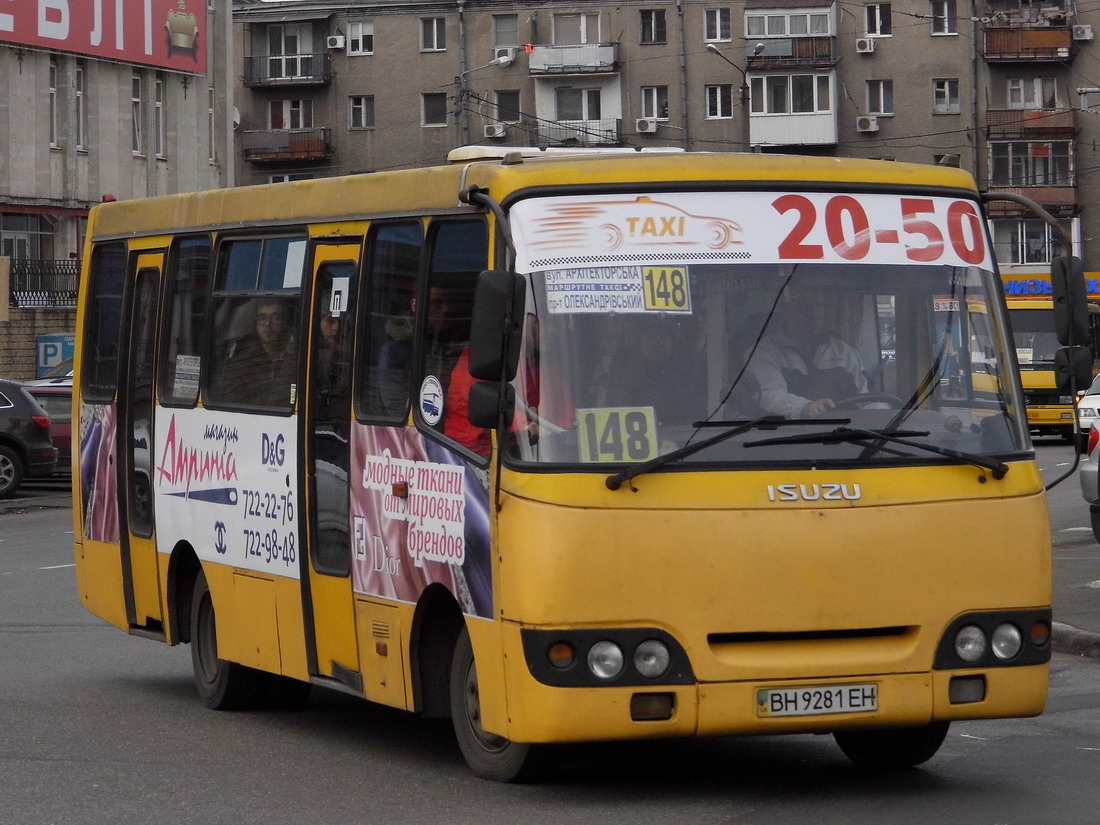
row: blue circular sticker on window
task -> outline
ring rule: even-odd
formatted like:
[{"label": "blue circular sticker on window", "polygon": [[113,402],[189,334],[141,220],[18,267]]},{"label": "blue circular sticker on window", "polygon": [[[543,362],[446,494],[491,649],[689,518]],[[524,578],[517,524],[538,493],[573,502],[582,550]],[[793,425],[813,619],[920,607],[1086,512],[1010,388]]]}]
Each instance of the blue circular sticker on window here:
[{"label": "blue circular sticker on window", "polygon": [[437,425],[442,417],[443,407],[443,389],[439,380],[433,375],[429,375],[423,380],[420,390],[420,408],[423,419],[431,426]]}]

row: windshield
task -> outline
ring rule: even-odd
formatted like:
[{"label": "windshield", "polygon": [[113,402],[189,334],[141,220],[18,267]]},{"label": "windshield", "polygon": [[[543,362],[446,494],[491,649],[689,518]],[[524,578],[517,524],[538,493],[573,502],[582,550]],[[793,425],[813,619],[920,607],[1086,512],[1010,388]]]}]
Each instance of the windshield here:
[{"label": "windshield", "polygon": [[1055,354],[1060,347],[1055,330],[1053,313],[1050,309],[1030,308],[1014,308],[1010,306],[1009,310],[1014,344],[1019,364],[1024,368],[1040,364],[1049,369],[1053,363]]},{"label": "windshield", "polygon": [[[541,463],[610,466],[649,461],[710,439],[715,443],[676,457],[676,468],[721,462],[849,466],[856,461],[925,463],[950,460],[927,449],[851,436],[813,441],[813,434],[844,428],[898,434],[927,447],[984,455],[1004,455],[1027,447],[999,297],[1000,284],[990,265],[896,262],[897,254],[862,264],[765,260],[738,221],[698,216],[727,214],[713,192],[703,204],[693,195],[660,195],[666,213],[654,216],[653,231],[690,231],[687,223],[703,221],[704,254],[685,241],[683,250],[653,252],[586,218],[576,243],[591,243],[593,231],[607,235],[608,255],[567,261],[538,254],[539,220],[555,211],[544,203],[512,210],[520,267],[528,279],[525,329],[516,381],[517,414],[506,449],[512,459]],[[628,213],[620,225],[640,231],[646,218]],[[629,203],[655,211],[655,197]],[[799,443],[761,443],[806,435]],[[728,438],[712,438],[724,430],[744,429]],[[586,199],[570,198],[569,209],[578,210]]]}]

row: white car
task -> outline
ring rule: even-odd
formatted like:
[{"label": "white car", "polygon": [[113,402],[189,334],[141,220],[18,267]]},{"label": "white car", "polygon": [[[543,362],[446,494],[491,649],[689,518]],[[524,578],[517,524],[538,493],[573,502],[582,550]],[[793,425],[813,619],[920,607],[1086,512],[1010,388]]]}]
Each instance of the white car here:
[{"label": "white car", "polygon": [[1100,376],[1096,377],[1085,393],[1078,401],[1077,410],[1080,433],[1087,435],[1093,425],[1100,417]]}]

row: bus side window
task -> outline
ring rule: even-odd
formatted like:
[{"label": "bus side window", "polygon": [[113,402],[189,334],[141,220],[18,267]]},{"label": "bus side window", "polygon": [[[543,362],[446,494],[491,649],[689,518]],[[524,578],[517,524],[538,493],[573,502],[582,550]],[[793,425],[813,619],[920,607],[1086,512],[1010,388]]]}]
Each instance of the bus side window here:
[{"label": "bus side window", "polygon": [[105,403],[113,400],[116,392],[118,377],[119,336],[121,319],[123,288],[126,271],[126,247],[124,243],[97,245],[92,254],[87,318],[84,339],[87,343],[87,354],[82,369],[81,384],[85,401]]},{"label": "bus side window", "polygon": [[369,234],[366,273],[368,314],[358,383],[359,407],[363,416],[403,422],[407,416],[413,347],[413,318],[414,298],[423,243],[421,226],[417,221],[374,226]]},{"label": "bus side window", "polygon": [[166,292],[170,297],[166,312],[166,326],[162,339],[159,396],[164,404],[194,405],[198,397],[202,355],[202,348],[206,319],[211,257],[211,242],[207,236],[177,239],[171,250],[168,266],[168,284]]}]

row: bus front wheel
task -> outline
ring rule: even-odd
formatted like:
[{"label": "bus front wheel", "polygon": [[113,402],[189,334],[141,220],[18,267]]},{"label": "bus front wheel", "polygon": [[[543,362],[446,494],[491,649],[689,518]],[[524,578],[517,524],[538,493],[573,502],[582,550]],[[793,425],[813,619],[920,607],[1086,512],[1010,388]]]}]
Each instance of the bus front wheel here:
[{"label": "bus front wheel", "polygon": [[215,610],[205,575],[200,569],[193,592],[191,615],[191,653],[195,684],[201,700],[207,707],[217,710],[237,710],[255,707],[264,697],[269,675],[236,663],[225,661],[218,656]]},{"label": "bus front wheel", "polygon": [[950,722],[935,722],[923,727],[834,732],[834,738],[845,755],[859,767],[893,770],[912,768],[928,760],[936,753],[946,737]]},{"label": "bus front wheel", "polygon": [[479,777],[500,782],[510,782],[521,778],[529,763],[532,745],[513,742],[503,737],[485,731],[482,726],[477,672],[468,630],[463,628],[457,641],[453,657],[450,680],[450,700],[452,720],[457,740],[462,754],[472,771]]}]

